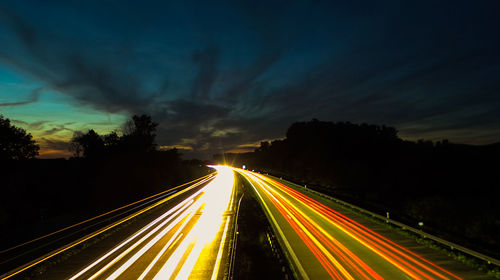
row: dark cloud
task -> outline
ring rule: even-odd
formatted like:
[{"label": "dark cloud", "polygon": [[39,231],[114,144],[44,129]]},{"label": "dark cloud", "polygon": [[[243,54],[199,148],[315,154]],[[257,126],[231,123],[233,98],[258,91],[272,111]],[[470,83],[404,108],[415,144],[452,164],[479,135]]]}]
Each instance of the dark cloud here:
[{"label": "dark cloud", "polygon": [[0,5],[0,15],[4,22],[11,27],[13,31],[17,34],[19,38],[25,46],[31,48],[35,51],[34,47],[36,46],[37,38],[37,33],[33,27],[25,22],[20,16],[5,6]]},{"label": "dark cloud", "polygon": [[248,68],[244,69],[239,77],[234,77],[236,81],[232,86],[230,86],[223,96],[225,102],[230,103],[234,102],[240,97],[248,94],[250,89],[254,86],[255,81],[271,67],[281,56],[283,50],[278,48],[271,48],[262,52],[259,56]]},{"label": "dark cloud", "polygon": [[133,75],[128,74],[110,66],[97,63],[89,63],[86,58],[76,54],[65,61],[67,67],[66,71],[67,75],[58,80],[53,82],[54,88],[65,93],[69,93],[84,105],[91,104],[96,108],[103,111],[113,113],[123,111],[132,113],[146,111],[153,100],[152,98],[142,94],[140,82],[135,79]]},{"label": "dark cloud", "polygon": [[193,148],[195,151],[207,145],[211,138],[212,133],[217,129],[218,122],[228,117],[230,109],[214,104],[204,104],[197,102],[186,100],[173,100],[175,101],[166,102],[159,106],[153,114],[153,119],[160,123],[158,137],[160,143],[179,144],[184,139],[189,139],[189,143],[181,143]]},{"label": "dark cloud", "polygon": [[[423,121],[431,117],[444,116],[448,114],[478,107],[487,112],[488,118],[484,115],[465,121],[456,116],[445,125],[471,127],[481,122],[500,123],[500,115],[496,113],[500,110],[500,99],[493,94],[500,90],[498,83],[488,83],[488,78],[483,75],[473,76],[468,69],[471,65],[484,58],[474,53],[452,54],[447,57],[435,56],[436,50],[414,56],[409,55],[400,60],[386,56],[382,62],[372,59],[373,53],[352,52],[340,59],[332,59],[318,65],[307,71],[300,77],[291,83],[265,94],[267,96],[254,104],[262,109],[271,107],[273,116],[279,115],[293,121],[317,117],[330,120],[345,121],[388,123],[392,125],[403,126],[411,122]],[[498,56],[490,55],[488,61],[482,61],[485,65],[498,60]],[[459,86],[464,80],[471,80],[467,89]]]},{"label": "dark cloud", "polygon": [[210,92],[215,81],[217,77],[218,72],[217,65],[219,58],[219,49],[213,46],[210,46],[201,51],[197,51],[192,54],[192,59],[195,64],[199,66],[199,72],[194,82],[191,95],[193,99],[206,99],[210,97]]},{"label": "dark cloud", "polygon": [[[198,72],[191,90],[191,96],[165,101],[158,101],[158,96],[149,95],[144,89],[147,82],[123,70],[131,53],[126,51],[125,56],[119,56],[115,59],[104,54],[98,55],[90,53],[85,49],[78,46],[78,42],[32,24],[6,7],[3,8],[5,20],[9,22],[20,46],[24,50],[21,54],[0,52],[0,59],[45,82],[47,87],[73,97],[78,102],[73,105],[89,105],[104,112],[127,112],[131,114],[139,112],[151,112],[155,120],[161,123],[159,135],[171,145],[184,139],[189,139],[195,150],[206,150],[210,146],[222,146],[228,140],[219,140],[236,134],[238,123],[231,128],[219,127],[223,118],[231,118],[230,114],[239,101],[240,96],[248,95],[256,80],[278,61],[284,50],[279,34],[275,27],[281,13],[275,9],[273,13],[267,12],[262,16],[258,8],[246,13],[245,20],[256,33],[260,44],[259,51],[248,65],[236,70],[226,71],[221,79],[225,84],[223,92],[218,98],[212,100],[211,95],[214,84],[219,77],[218,67],[221,49],[208,42],[206,48],[193,52],[191,57]],[[48,135],[64,130],[64,127],[53,127],[43,132]],[[150,92],[158,92],[163,96],[168,87],[164,81],[160,88]],[[99,52],[101,49],[93,49],[92,52]],[[255,26],[259,20],[264,20]],[[229,129],[234,132],[224,132]],[[58,49],[57,53],[51,49]]]},{"label": "dark cloud", "polygon": [[33,90],[29,99],[28,100],[15,102],[0,103],[0,107],[19,106],[25,105],[33,103],[38,102],[41,90],[42,90],[42,88],[38,88],[34,90]]},{"label": "dark cloud", "polygon": [[49,121],[44,121],[28,122],[20,120],[12,120],[13,123],[20,126],[24,128],[30,132],[35,132],[39,135],[43,137],[51,136],[60,132],[65,131],[73,132],[74,130],[68,127],[75,122],[69,122],[62,124],[54,124]]},{"label": "dark cloud", "polygon": [[69,149],[69,143],[66,141],[57,140],[43,137],[41,139],[40,137],[40,142],[43,146],[53,150],[64,150],[68,151]]},{"label": "dark cloud", "polygon": [[[357,5],[348,3],[318,2],[311,4],[298,1],[241,1],[219,5],[215,3],[206,4],[188,1],[183,8],[164,7],[165,12],[172,10],[171,14],[156,18],[160,6],[154,10],[140,4],[132,25],[127,25],[122,18],[130,7],[120,4],[120,13],[111,15],[111,23],[103,24],[108,16],[105,10],[96,12],[85,10],[96,25],[88,24],[103,42],[89,35],[78,25],[67,32],[57,32],[41,25],[13,8],[0,7],[0,18],[16,37],[14,47],[0,49],[0,61],[18,68],[46,84],[44,86],[73,97],[75,106],[90,106],[104,113],[150,113],[159,124],[158,144],[166,146],[178,145],[193,148],[188,153],[205,156],[262,140],[282,137],[290,123],[315,118],[334,121],[365,122],[397,126],[408,138],[433,137],[441,132],[459,141],[463,139],[471,143],[483,143],[495,138],[498,132],[491,128],[500,123],[500,84],[497,77],[500,70],[500,41],[496,35],[500,25],[497,15],[498,4],[489,0],[475,6],[463,1],[453,2],[383,3],[373,2]],[[153,47],[165,35],[164,30],[177,30],[159,50]],[[22,105],[37,101],[38,94],[28,100],[0,106]],[[195,10],[186,20],[185,13],[176,18],[174,13],[184,9]],[[49,135],[66,128],[47,126],[44,131]],[[165,72],[161,64],[167,64],[178,72]],[[462,132],[469,130],[478,135],[475,139]],[[100,35],[101,27],[109,28]],[[152,17],[146,23],[145,14]]]},{"label": "dark cloud", "polygon": [[59,140],[42,137],[37,141],[41,148],[39,158],[53,158],[70,157],[73,155],[70,149],[70,145],[68,141]]},{"label": "dark cloud", "polygon": [[15,66],[46,83],[48,87],[73,97],[83,105],[90,105],[100,110],[108,112],[138,112],[145,111],[153,99],[145,93],[141,87],[141,82],[136,79],[134,75],[128,73],[121,68],[127,61],[127,57],[120,57],[116,60],[104,54],[98,56],[94,55],[100,49],[93,49],[92,53],[78,46],[78,42],[51,32],[28,22],[8,8],[0,6],[1,19],[11,26],[13,33],[17,36],[19,45],[25,51],[21,53],[0,51],[0,61],[4,61]]},{"label": "dark cloud", "polygon": [[31,122],[31,123],[20,120],[12,120],[13,123],[20,125],[25,128],[29,131],[33,131],[33,130],[37,131],[43,128],[48,122],[49,121],[41,121]]},{"label": "dark cloud", "polygon": [[58,133],[62,131],[68,131],[72,132],[75,130],[67,128],[63,125],[60,125],[56,127],[53,127],[44,131],[43,131],[42,135],[47,136],[53,135]]}]

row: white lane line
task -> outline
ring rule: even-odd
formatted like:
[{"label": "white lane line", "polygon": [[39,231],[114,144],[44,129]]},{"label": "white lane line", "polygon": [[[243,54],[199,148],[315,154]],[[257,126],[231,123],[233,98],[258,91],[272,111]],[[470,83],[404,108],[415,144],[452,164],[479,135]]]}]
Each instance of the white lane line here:
[{"label": "white lane line", "polygon": [[[299,273],[303,278],[303,279],[308,280],[310,279],[301,264],[299,260],[285,236],[282,230],[278,224],[276,220],[261,195],[251,181],[252,180],[248,180],[250,184],[254,189],[257,194],[263,203],[264,207],[265,207],[271,219],[283,240],[285,244],[286,248],[295,264],[297,268]],[[253,175],[245,174],[249,177]]]}]

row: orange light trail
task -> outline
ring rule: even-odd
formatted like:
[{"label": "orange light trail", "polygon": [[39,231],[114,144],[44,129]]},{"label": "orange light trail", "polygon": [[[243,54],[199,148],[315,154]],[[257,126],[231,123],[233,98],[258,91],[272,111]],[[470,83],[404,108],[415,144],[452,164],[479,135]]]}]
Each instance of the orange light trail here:
[{"label": "orange light trail", "polygon": [[[413,266],[402,260],[389,251],[390,250],[394,251],[397,254],[399,254],[408,259],[411,259],[411,257],[393,247],[388,244],[389,243],[406,252],[431,265],[445,273],[449,274],[452,278],[461,279],[461,278],[450,272],[438,266],[405,248],[399,245],[362,225],[322,204],[285,185],[270,179],[265,178],[269,180],[297,196],[301,198],[303,202],[319,211],[324,215],[348,227],[358,234],[358,236],[363,235],[371,240],[370,244],[382,250],[418,271],[422,273],[422,272]],[[448,277],[434,270],[422,263],[418,263],[418,265],[424,268],[436,276],[440,277],[442,279],[449,279]],[[388,250],[379,245],[380,244],[390,248]],[[431,277],[425,277],[428,279],[435,279]],[[339,218],[345,220],[345,222],[341,221]]]},{"label": "orange light trail", "polygon": [[[320,224],[326,223],[335,227],[348,237],[360,244],[372,254],[376,255],[412,279],[461,279],[460,277],[439,266],[351,219],[298,191],[279,182],[257,173],[235,168],[240,173],[248,180],[252,182],[256,191],[264,195],[284,218],[298,236],[304,243],[332,279],[373,279],[377,280],[384,279],[380,274],[349,249]],[[312,212],[313,216],[306,214],[306,212]]]}]

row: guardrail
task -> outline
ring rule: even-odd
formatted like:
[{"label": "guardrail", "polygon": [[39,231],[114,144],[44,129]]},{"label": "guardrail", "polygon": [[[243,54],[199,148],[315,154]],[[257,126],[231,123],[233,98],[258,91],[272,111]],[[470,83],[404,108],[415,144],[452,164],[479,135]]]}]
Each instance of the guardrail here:
[{"label": "guardrail", "polygon": [[[450,247],[451,250],[457,250],[474,257],[482,260],[490,264],[500,266],[500,260],[496,259],[475,251],[464,247],[460,245],[450,242],[438,237],[407,225],[388,218],[370,211],[349,203],[344,201],[324,194],[319,192],[297,184],[289,181],[287,181],[299,187],[304,190],[315,194],[322,197],[336,202],[357,210],[363,213],[386,222],[402,228],[402,229],[410,231],[419,235],[425,238],[430,239],[434,241],[444,245]],[[279,178],[270,175],[266,175],[277,179]],[[279,179],[281,180],[286,181],[288,180]]]}]

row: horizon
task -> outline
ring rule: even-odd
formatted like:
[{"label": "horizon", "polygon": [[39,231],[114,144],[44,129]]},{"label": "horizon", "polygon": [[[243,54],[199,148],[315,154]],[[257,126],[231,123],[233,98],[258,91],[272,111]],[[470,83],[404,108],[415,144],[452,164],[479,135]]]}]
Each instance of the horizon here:
[{"label": "horizon", "polygon": [[[264,139],[258,143],[250,145],[242,145],[243,147],[225,151],[216,154],[212,154],[209,158],[200,158],[194,157],[186,158],[183,153],[184,149],[181,147],[156,145],[156,151],[167,151],[173,149],[177,149],[182,159],[189,160],[196,160],[209,161],[214,159],[214,157],[228,155],[234,155],[252,153],[261,146],[262,142],[267,142],[270,144],[275,141],[282,141],[287,139],[286,135],[280,138],[270,139]],[[475,146],[475,147],[499,145],[500,142],[495,142],[483,144],[477,144],[457,143],[445,138],[436,138],[435,140],[425,139],[404,139],[399,136],[397,128],[396,128],[397,137],[403,141],[417,143],[421,141],[426,142],[430,142],[435,145],[446,140],[450,145],[467,146]],[[68,159],[76,157],[72,151],[68,149],[67,154],[49,154],[39,155],[35,158],[42,159]],[[351,123],[349,122],[333,122],[314,119],[306,122],[294,122],[297,123],[309,123],[312,121],[316,121],[335,124],[338,123]],[[121,131],[113,130],[111,132],[118,132],[118,136],[122,136],[125,134]],[[368,125],[385,126],[385,125],[368,124]],[[106,134],[99,134],[102,138]],[[361,124],[353,124],[356,125],[363,125]]]}]

